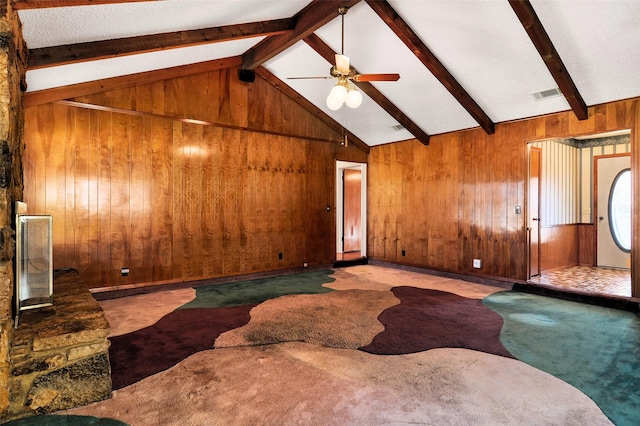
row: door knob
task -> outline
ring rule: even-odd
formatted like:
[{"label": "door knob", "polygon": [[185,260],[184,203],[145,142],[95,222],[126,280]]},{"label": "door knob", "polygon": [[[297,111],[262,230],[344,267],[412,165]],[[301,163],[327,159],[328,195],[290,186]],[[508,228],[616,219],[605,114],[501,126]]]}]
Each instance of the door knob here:
[{"label": "door knob", "polygon": [[599,221],[602,222],[604,218],[602,217],[604,216],[599,216]]},{"label": "door knob", "polygon": [[540,221],[540,218],[532,218],[533,221]]}]

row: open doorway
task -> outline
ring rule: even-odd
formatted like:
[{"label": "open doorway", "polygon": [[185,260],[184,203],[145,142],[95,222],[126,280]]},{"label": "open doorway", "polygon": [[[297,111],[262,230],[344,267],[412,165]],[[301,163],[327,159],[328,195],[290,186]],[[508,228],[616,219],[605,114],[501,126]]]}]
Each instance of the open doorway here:
[{"label": "open doorway", "polygon": [[[605,257],[614,251],[608,244],[616,245],[615,239],[630,251],[630,231],[631,206],[628,202],[617,205],[615,200],[625,199],[630,201],[630,173],[622,173],[629,169],[628,162],[631,150],[630,130],[625,131],[574,138],[537,141],[529,144],[530,165],[537,155],[541,164],[537,181],[539,192],[536,199],[535,171],[529,175],[529,186],[528,232],[532,232],[537,224],[539,231],[537,245],[535,238],[529,238],[529,282],[589,292],[627,297],[631,295],[631,273],[628,253],[616,247],[619,255],[614,261]],[[537,201],[538,213],[530,211]],[[531,256],[532,250],[538,250],[539,256]],[[612,191],[619,194],[612,198]],[[612,236],[612,232],[623,233]]]},{"label": "open doorway", "polygon": [[337,161],[336,174],[336,261],[366,258],[367,242],[366,228],[367,224],[366,195],[366,164],[341,161]]}]

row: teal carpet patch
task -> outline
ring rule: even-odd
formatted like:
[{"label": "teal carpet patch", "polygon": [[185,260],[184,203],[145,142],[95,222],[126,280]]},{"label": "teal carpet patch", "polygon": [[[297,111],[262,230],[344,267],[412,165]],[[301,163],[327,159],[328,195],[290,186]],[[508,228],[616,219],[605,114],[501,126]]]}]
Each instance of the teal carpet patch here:
[{"label": "teal carpet patch", "polygon": [[333,290],[322,285],[336,281],[330,275],[334,273],[333,269],[332,270],[310,271],[296,274],[244,281],[198,287],[196,287],[196,298],[178,309],[213,308],[258,304],[270,299],[286,295],[299,294],[314,294],[327,293]]},{"label": "teal carpet patch", "polygon": [[89,426],[128,426],[128,424],[114,419],[104,418],[100,418],[89,416],[65,415],[42,415],[25,418],[7,423],[7,426]]},{"label": "teal carpet patch", "polygon": [[549,373],[576,387],[589,396],[616,425],[637,425],[640,406],[640,317],[630,312],[512,291],[506,291],[493,294],[484,299],[483,303],[504,317],[504,325],[500,338],[504,346],[518,359],[532,366]]}]

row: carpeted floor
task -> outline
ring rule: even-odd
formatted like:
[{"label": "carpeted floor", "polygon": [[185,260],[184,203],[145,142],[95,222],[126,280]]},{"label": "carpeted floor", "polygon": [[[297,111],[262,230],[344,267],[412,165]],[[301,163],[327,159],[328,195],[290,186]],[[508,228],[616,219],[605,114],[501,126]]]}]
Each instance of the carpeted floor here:
[{"label": "carpeted floor", "polygon": [[621,425],[635,425],[640,423],[640,322],[636,313],[516,292],[502,292],[485,298],[484,304],[502,315],[505,321],[501,339],[507,349],[518,359],[555,376],[576,387],[592,398],[615,423]]},{"label": "carpeted floor", "polygon": [[[287,277],[169,292],[134,296],[101,302],[112,326],[110,359],[115,392],[110,400],[55,414],[70,420],[68,424],[101,424],[112,419],[132,425],[378,424],[397,423],[452,425],[485,424],[559,424],[564,425],[637,424],[640,365],[637,355],[640,344],[640,320],[631,313],[536,296],[451,279],[370,265],[364,265],[330,271],[313,271]],[[45,425],[47,420],[53,415],[39,418]]]}]

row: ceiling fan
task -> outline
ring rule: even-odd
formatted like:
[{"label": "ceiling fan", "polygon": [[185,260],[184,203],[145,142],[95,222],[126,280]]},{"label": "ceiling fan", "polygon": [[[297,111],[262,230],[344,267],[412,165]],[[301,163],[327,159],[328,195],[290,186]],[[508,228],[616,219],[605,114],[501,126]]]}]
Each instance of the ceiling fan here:
[{"label": "ceiling fan", "polygon": [[335,65],[330,68],[330,76],[318,77],[291,77],[287,79],[326,79],[337,78],[338,81],[331,91],[327,99],[327,106],[334,111],[340,109],[345,102],[351,108],[356,108],[362,103],[362,96],[351,82],[393,81],[399,80],[400,74],[360,74],[351,66],[349,57],[344,55],[344,16],[347,12],[349,8],[345,6],[337,8],[342,20],[342,39],[341,54],[335,54]]}]

